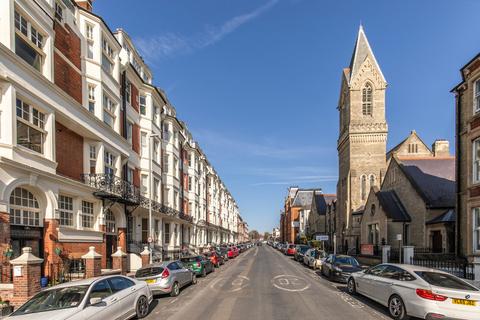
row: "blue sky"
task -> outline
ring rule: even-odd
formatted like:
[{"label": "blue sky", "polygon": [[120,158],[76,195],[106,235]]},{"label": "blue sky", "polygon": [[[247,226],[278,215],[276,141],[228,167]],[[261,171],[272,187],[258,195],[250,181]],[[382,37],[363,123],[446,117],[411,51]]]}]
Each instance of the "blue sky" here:
[{"label": "blue sky", "polygon": [[166,91],[180,118],[185,121],[240,206],[241,213],[252,229],[266,231],[279,224],[279,215],[288,186],[320,187],[327,193],[334,193],[338,174],[336,144],[338,133],[338,116],[336,108],[339,94],[341,70],[349,64],[359,24],[363,24],[371,45],[388,83],[386,106],[389,129],[388,147],[394,146],[415,129],[429,146],[437,138],[449,139],[454,152],[454,99],[449,90],[460,81],[459,69],[480,50],[480,35],[477,21],[480,4],[479,0],[363,0],[174,0],[96,0],[93,11],[105,18],[112,29],[122,27],[130,34],[154,73],[154,82]]}]

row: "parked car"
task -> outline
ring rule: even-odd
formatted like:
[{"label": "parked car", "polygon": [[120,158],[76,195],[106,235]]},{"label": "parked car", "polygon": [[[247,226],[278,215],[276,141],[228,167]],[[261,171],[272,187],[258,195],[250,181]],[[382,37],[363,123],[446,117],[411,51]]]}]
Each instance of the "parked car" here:
[{"label": "parked car", "polygon": [[309,249],[309,251],[308,249],[303,258],[303,263],[309,267],[314,269],[320,269],[324,260],[325,260],[326,256],[326,255],[325,251],[313,248]]},{"label": "parked car", "polygon": [[219,255],[223,257],[224,262],[228,260],[228,251],[229,251],[227,247],[217,247],[216,250]]},{"label": "parked car", "polygon": [[239,251],[236,246],[232,246],[228,248],[229,252],[228,250],[228,257],[229,259],[237,257],[239,255]]},{"label": "parked car", "polygon": [[304,255],[309,248],[310,250],[310,246],[306,245],[297,245],[295,249],[294,258],[295,260],[299,262],[303,262],[303,259]]},{"label": "parked car", "polygon": [[135,278],[138,280],[145,281],[154,294],[169,294],[173,297],[178,296],[181,288],[189,284],[196,284],[197,280],[194,272],[186,267],[181,261],[169,261],[165,262],[152,264],[141,268],[136,271]]},{"label": "parked car", "polygon": [[353,257],[345,255],[338,255],[330,254],[325,260],[322,264],[321,269],[322,274],[331,280],[346,283],[352,273],[357,272],[363,270],[357,260]]},{"label": "parked car", "polygon": [[152,299],[152,294],[148,286],[145,282],[118,275],[85,279],[61,284],[39,292],[10,315],[8,319],[20,320],[45,319],[67,319],[71,320],[86,319],[129,319],[133,317],[142,318],[147,316]]},{"label": "parked car", "polygon": [[210,259],[209,259],[204,256],[198,255],[199,256],[195,256],[185,257],[181,258],[181,261],[190,269],[197,275],[204,277],[209,273],[214,272],[215,270],[214,266]]},{"label": "parked car", "polygon": [[284,253],[288,256],[294,256],[296,251],[296,245],[294,244],[288,244],[286,247],[285,251]]},{"label": "parked car", "polygon": [[223,257],[222,257],[215,251],[209,251],[211,252],[206,252],[205,251],[204,256],[211,261],[214,266],[215,267],[219,268],[222,263],[223,265]]},{"label": "parked car", "polygon": [[392,264],[380,264],[362,272],[354,273],[349,277],[347,288],[351,294],[358,293],[370,298],[387,307],[391,317],[397,320],[404,320],[411,316],[423,319],[480,319],[480,290],[459,278],[446,272],[412,265]]}]

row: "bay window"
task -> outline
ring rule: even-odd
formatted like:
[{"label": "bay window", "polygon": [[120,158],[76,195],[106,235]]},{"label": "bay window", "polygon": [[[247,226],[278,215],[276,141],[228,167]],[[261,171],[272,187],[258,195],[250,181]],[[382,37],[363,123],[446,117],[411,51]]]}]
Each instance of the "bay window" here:
[{"label": "bay window", "polygon": [[46,132],[44,129],[45,125],[45,114],[41,112],[36,108],[30,105],[17,97],[16,102],[17,142],[17,144],[39,153],[43,153],[43,145],[45,140]]},{"label": "bay window", "polygon": [[114,62],[114,52],[107,40],[104,38],[102,41],[102,67],[105,72],[111,75],[113,74]]}]

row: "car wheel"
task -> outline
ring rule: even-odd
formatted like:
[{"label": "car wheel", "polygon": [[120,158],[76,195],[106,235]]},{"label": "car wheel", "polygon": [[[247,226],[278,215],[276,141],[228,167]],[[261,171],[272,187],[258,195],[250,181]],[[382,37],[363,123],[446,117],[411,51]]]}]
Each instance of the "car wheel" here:
[{"label": "car wheel", "polygon": [[191,282],[193,285],[197,284],[197,278],[195,274],[192,274],[192,280]]},{"label": "car wheel", "polygon": [[207,268],[203,267],[202,272],[202,277],[206,277],[207,274],[206,269]]},{"label": "car wheel", "polygon": [[180,290],[178,282],[175,282],[172,287],[172,289],[170,293],[171,298],[172,297],[175,297],[179,295],[179,290]]},{"label": "car wheel", "polygon": [[348,293],[352,295],[356,294],[356,287],[355,282],[353,278],[351,278],[348,280],[347,287]]},{"label": "car wheel", "polygon": [[407,314],[405,306],[403,300],[397,295],[392,295],[394,296],[390,297],[388,305],[389,313],[392,318],[396,320],[406,320],[410,318]]},{"label": "car wheel", "polygon": [[139,297],[139,298],[136,305],[136,315],[138,319],[139,319],[143,318],[147,316],[149,311],[149,306],[148,299],[143,295]]}]

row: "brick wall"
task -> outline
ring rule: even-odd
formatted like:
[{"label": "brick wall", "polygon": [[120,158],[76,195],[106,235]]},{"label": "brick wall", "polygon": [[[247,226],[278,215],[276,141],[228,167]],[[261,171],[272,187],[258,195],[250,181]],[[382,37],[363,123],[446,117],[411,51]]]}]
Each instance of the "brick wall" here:
[{"label": "brick wall", "polygon": [[[54,54],[54,82],[64,91],[82,105],[82,75],[56,52]],[[54,25],[55,35],[55,48],[61,52],[68,60],[80,70],[81,70],[81,44],[80,39],[72,30],[68,25],[64,27],[56,21]]]},{"label": "brick wall", "polygon": [[56,122],[56,157],[58,165],[57,168],[57,173],[71,178],[77,180],[79,180],[83,171],[83,137],[70,130],[58,122]]},{"label": "brick wall", "polygon": [[[10,229],[9,214],[5,212],[0,212],[0,266],[5,262],[6,263],[9,259],[4,256],[2,252],[5,252],[8,247],[8,243],[10,243]],[[10,277],[10,268],[5,268],[5,271],[2,270],[2,273],[0,277],[0,283],[7,281]]]},{"label": "brick wall", "polygon": [[133,173],[133,182],[134,186],[139,187],[140,187],[140,173],[138,168],[135,168],[135,169]]}]

